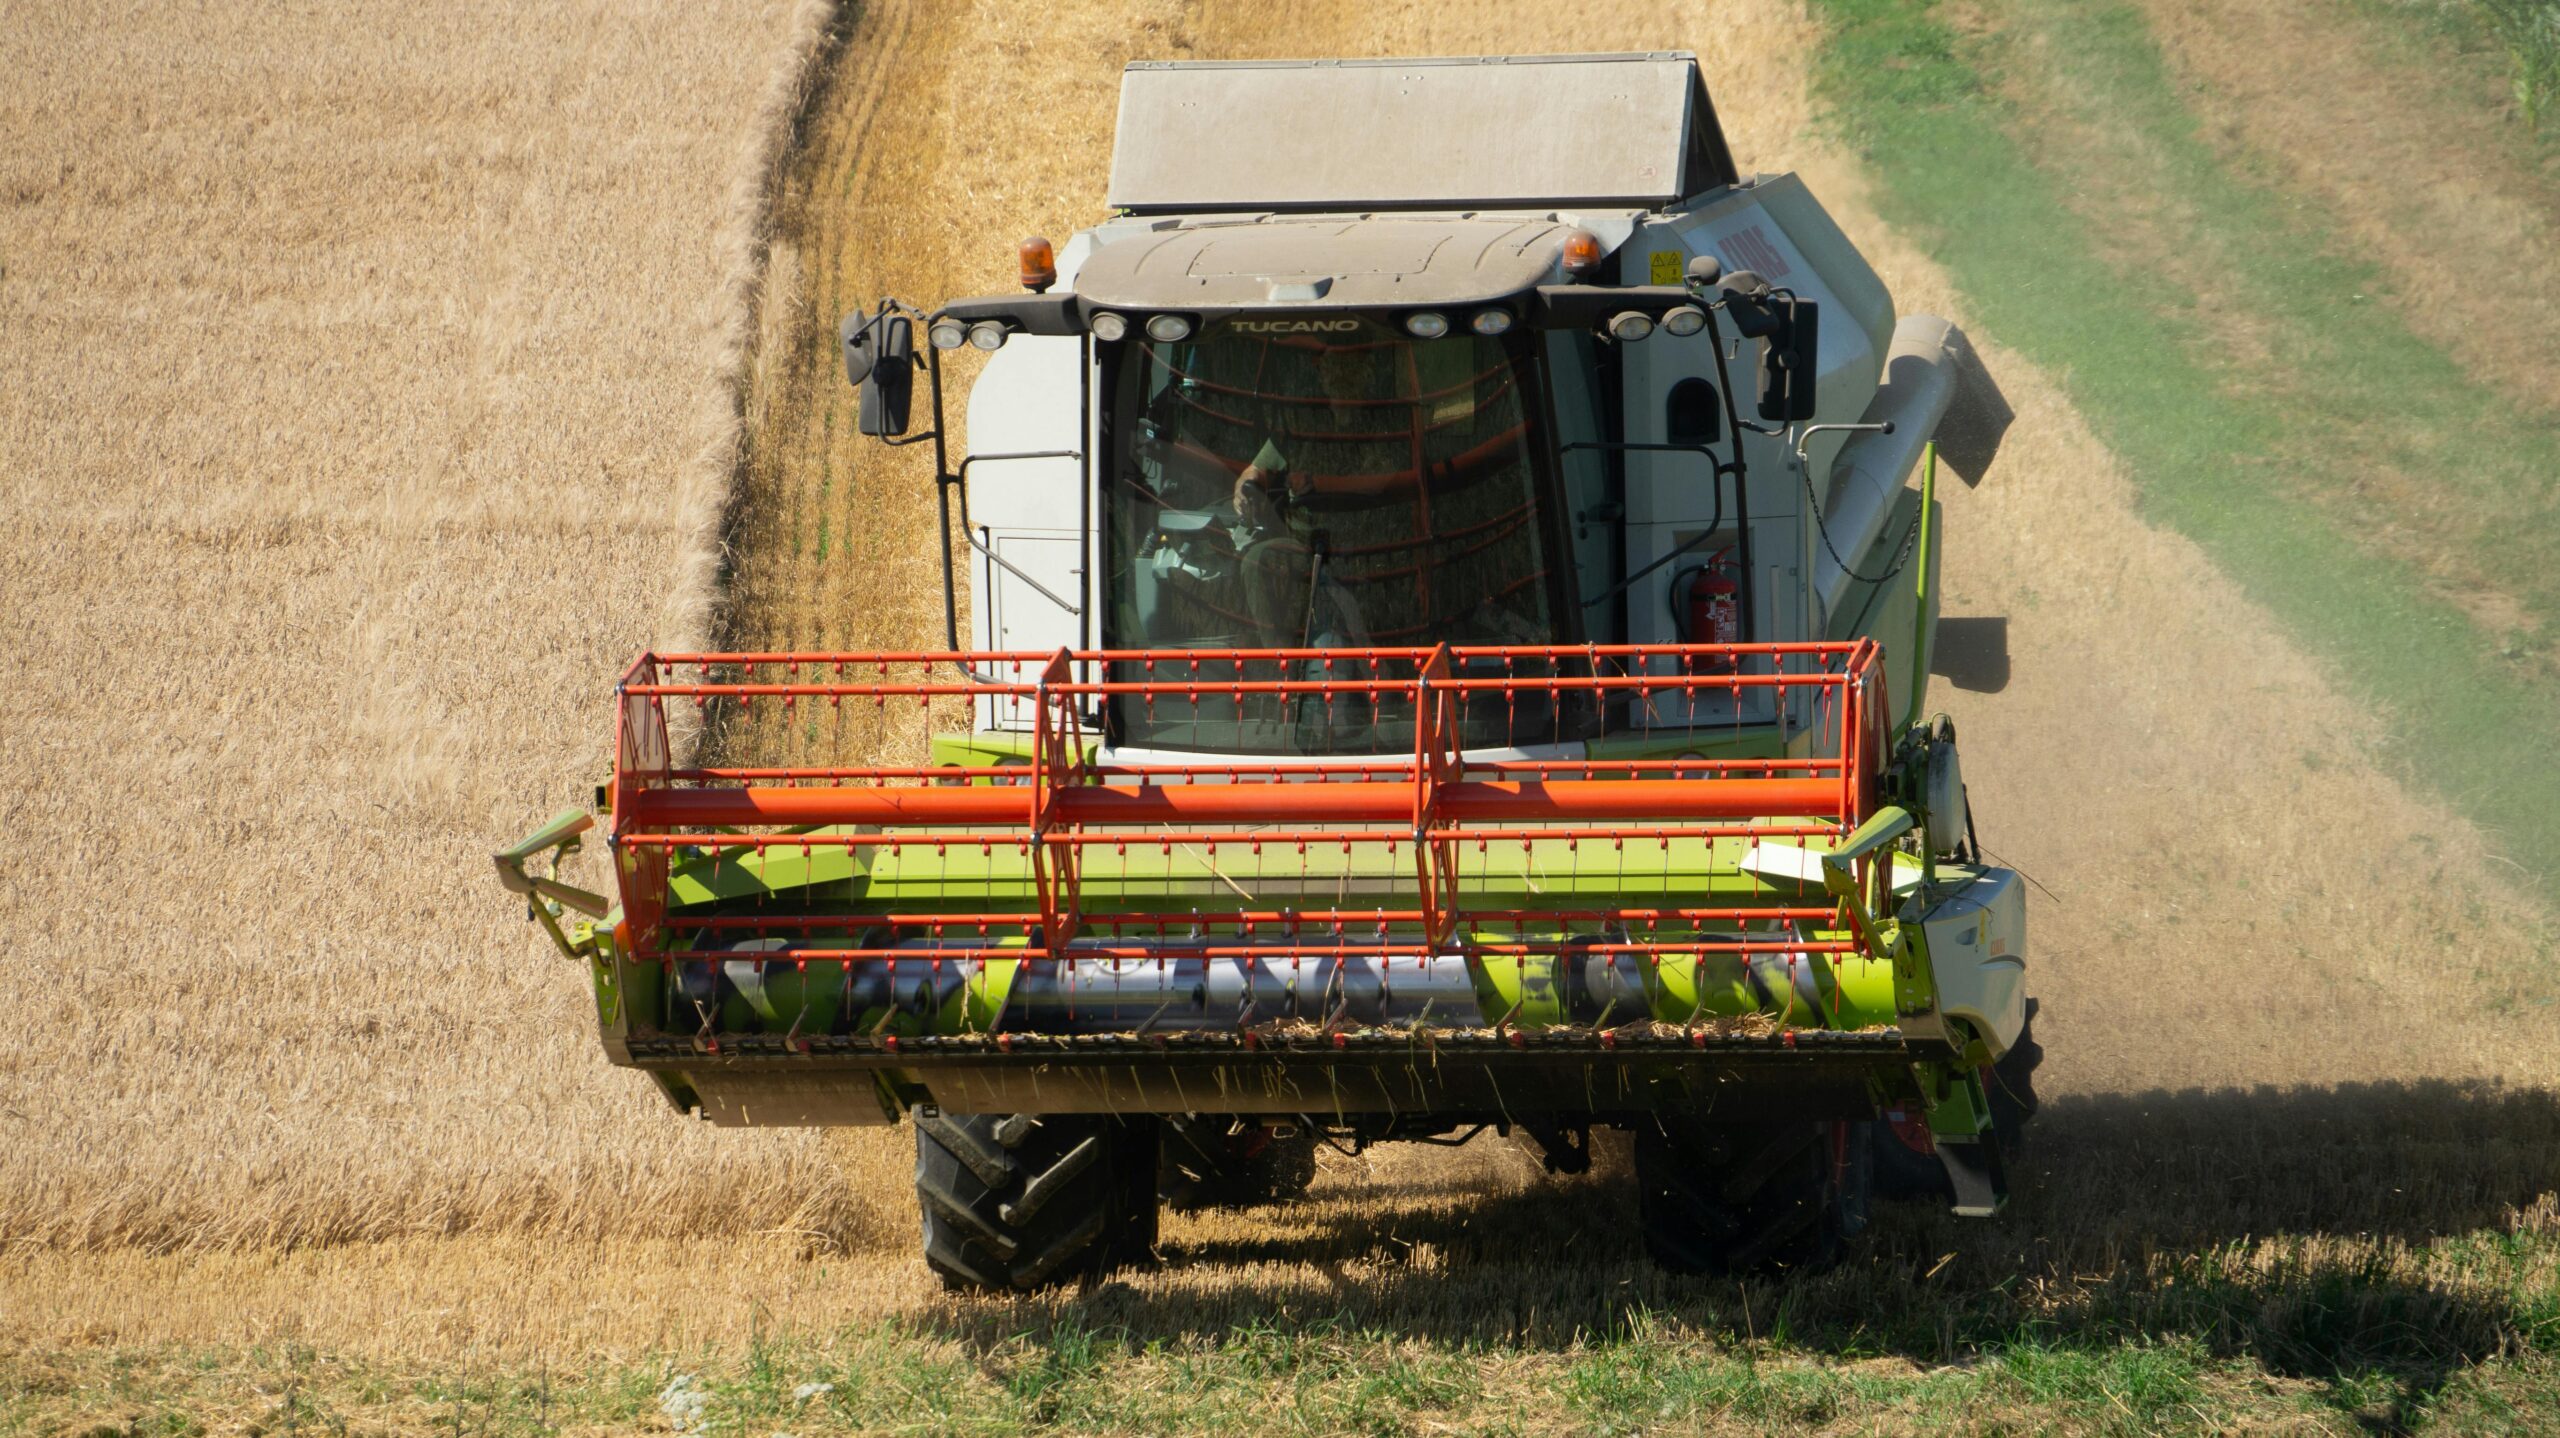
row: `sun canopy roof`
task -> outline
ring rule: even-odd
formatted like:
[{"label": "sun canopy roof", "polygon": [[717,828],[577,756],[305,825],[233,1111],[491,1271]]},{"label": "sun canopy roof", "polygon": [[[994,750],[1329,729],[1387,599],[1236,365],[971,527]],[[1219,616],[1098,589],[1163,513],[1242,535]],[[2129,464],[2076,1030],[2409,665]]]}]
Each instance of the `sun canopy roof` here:
[{"label": "sun canopy roof", "polygon": [[1566,226],[1542,220],[1374,217],[1292,217],[1165,228],[1121,239],[1096,249],[1075,276],[1075,291],[1094,304],[1141,309],[1259,308],[1295,304],[1335,309],[1497,301],[1553,277]]},{"label": "sun canopy roof", "polygon": [[1733,165],[1691,52],[1622,55],[1273,62],[1140,62],[1125,70],[1108,204],[1122,212],[1665,205],[1734,181]]}]

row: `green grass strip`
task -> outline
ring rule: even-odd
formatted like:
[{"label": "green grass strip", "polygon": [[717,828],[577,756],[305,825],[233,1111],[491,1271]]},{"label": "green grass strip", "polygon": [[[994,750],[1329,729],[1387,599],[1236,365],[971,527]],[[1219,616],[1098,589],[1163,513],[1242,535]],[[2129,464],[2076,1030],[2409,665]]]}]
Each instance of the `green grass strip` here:
[{"label": "green grass strip", "polygon": [[2437,1371],[2320,1373],[2307,1378],[2189,1339],[2071,1346],[2022,1339],[1961,1366],[1844,1365],[1770,1341],[1726,1346],[1666,1327],[1513,1354],[1318,1319],[1191,1338],[1156,1338],[1067,1322],[993,1342],[899,1321],[758,1341],[744,1348],[568,1364],[502,1359],[439,1363],[390,1363],[299,1346],[201,1349],[76,1348],[0,1353],[0,1438],[77,1435],[81,1438],[345,1438],[349,1435],[447,1434],[478,1438],[554,1438],[563,1432],[656,1433],[695,1438],[838,1435],[1275,1433],[1321,1435],[1632,1433],[2068,1433],[2139,1437],[2243,1431],[2547,1432],[2557,1416],[2549,1362],[2530,1354]]},{"label": "green grass strip", "polygon": [[[2317,470],[2324,447],[2384,441],[2421,454],[2450,434],[2463,446],[2436,454],[2432,471],[2472,499],[2540,513],[2525,465],[2546,453],[2521,420],[2473,392],[2455,368],[2376,306],[2350,307],[2362,271],[2307,242],[2279,199],[2219,169],[2177,97],[2140,15],[2123,4],[2036,0],[2011,8],[2051,27],[2045,53],[2064,55],[2077,85],[2186,184],[2177,198],[2233,270],[2230,284],[2304,351],[2277,353],[2300,373],[2279,389],[2232,384],[2227,359],[2182,289],[2115,270],[2096,255],[2057,177],[2037,167],[2017,136],[2018,114],[1984,84],[1978,42],[1959,39],[1927,0],[1816,0],[1830,33],[1818,65],[1819,89],[1876,176],[1879,209],[1943,263],[1987,331],[2058,376],[2090,424],[2135,475],[2146,515],[2191,538],[2389,721],[2395,767],[2435,789],[2489,832],[2494,850],[2526,868],[2540,894],[2560,899],[2560,693],[2530,678],[2459,610],[2430,597],[2410,564],[2351,542],[2317,504],[2276,478],[2313,465],[2308,485],[2343,481]],[[2530,572],[2523,546],[2552,549],[2547,527],[2492,567],[2546,608],[2555,574]],[[2267,702],[2257,695],[2198,693],[2199,705]]]}]

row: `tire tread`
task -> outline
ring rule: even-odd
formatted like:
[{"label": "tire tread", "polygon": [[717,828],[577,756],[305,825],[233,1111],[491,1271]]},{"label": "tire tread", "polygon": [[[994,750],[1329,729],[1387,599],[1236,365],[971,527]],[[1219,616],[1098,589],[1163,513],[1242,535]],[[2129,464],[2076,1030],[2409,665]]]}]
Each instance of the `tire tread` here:
[{"label": "tire tread", "polygon": [[[917,1159],[916,1179],[924,1255],[929,1266],[953,1289],[1026,1291],[1145,1257],[1152,1243],[1155,1134],[1152,1120],[1131,1121],[1095,1116],[951,1115],[923,1108],[916,1113]],[[1124,1170],[1143,1159],[1146,1184],[1133,1186]]]}]

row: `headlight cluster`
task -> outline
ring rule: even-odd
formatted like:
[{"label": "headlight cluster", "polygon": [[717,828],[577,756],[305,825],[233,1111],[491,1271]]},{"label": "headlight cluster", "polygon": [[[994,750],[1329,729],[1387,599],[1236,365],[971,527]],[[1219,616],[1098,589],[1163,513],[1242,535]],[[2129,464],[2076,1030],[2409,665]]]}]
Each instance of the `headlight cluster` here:
[{"label": "headlight cluster", "polygon": [[[1141,323],[1143,332],[1147,337],[1160,343],[1175,343],[1190,338],[1194,328],[1192,320],[1185,315],[1165,313],[1146,317]],[[1105,342],[1116,342],[1128,337],[1134,317],[1120,312],[1102,311],[1093,314],[1088,322],[1088,331],[1093,338]]]},{"label": "headlight cluster", "polygon": [[[1451,324],[1447,316],[1435,311],[1415,311],[1405,317],[1404,326],[1410,335],[1425,340],[1441,338],[1450,332]],[[1476,310],[1467,320],[1468,328],[1478,335],[1488,337],[1502,335],[1514,325],[1515,318],[1509,310],[1497,307]]]},{"label": "headlight cluster", "polygon": [[944,317],[934,321],[928,331],[929,341],[934,348],[942,350],[955,350],[965,344],[989,352],[1000,349],[1013,332],[1003,321],[985,320],[972,323],[954,317]]},{"label": "headlight cluster", "polygon": [[1694,305],[1681,305],[1667,311],[1658,317],[1639,311],[1624,311],[1612,317],[1605,326],[1610,336],[1621,341],[1640,341],[1653,335],[1657,329],[1674,337],[1690,337],[1703,330],[1707,321],[1706,311]]}]

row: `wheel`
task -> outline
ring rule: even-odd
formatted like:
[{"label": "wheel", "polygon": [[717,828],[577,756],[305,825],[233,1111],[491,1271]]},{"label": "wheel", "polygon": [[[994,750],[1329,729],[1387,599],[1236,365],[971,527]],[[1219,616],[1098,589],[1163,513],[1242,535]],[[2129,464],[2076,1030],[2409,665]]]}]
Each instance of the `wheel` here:
[{"label": "wheel", "polygon": [[[1876,1120],[1873,1140],[1877,1193],[1890,1198],[1952,1199],[1952,1191],[1924,1120],[1913,1110],[1896,1119],[1892,1114]],[[2018,1154],[2026,1142],[2026,1126],[2041,1107],[2034,1080],[2043,1058],[2042,1046],[2035,1040],[2033,1027],[2038,1005],[2030,998],[2017,1042],[1984,1072],[1984,1084],[1993,1130],[2004,1158]]]},{"label": "wheel", "polygon": [[1316,1173],[1314,1134],[1304,1130],[1282,1138],[1270,1126],[1221,1115],[1166,1116],[1163,1122],[1163,1153],[1159,1184],[1166,1201],[1177,1209],[1230,1208],[1289,1201],[1304,1196]]},{"label": "wheel", "polygon": [[1647,1249],[1656,1264],[1677,1273],[1730,1275],[1812,1272],[1835,1262],[1844,1239],[1865,1225],[1871,1131],[1868,1123],[1796,1121],[1714,1123],[1666,1113],[1638,1128],[1634,1155],[1639,1191],[1639,1213]]},{"label": "wheel", "polygon": [[1157,1208],[1154,1189],[1157,1139],[1155,1120],[1091,1115],[948,1115],[930,1107],[916,1110],[917,1154],[916,1180],[926,1261],[951,1289],[1024,1291],[1108,1270],[1122,1263],[1144,1260],[1154,1244]]}]

